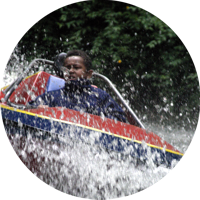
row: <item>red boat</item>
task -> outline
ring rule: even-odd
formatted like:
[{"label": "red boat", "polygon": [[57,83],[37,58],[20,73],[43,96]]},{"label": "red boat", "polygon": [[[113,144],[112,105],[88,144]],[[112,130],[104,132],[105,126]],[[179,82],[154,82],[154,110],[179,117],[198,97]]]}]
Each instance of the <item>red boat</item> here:
[{"label": "red boat", "polygon": [[[0,102],[2,116],[7,134],[12,144],[16,134],[21,135],[21,144],[25,141],[30,133],[32,137],[39,138],[37,141],[41,143],[43,149],[47,143],[51,146],[56,144],[60,149],[66,143],[66,139],[74,141],[79,140],[90,145],[96,145],[109,151],[114,151],[121,154],[131,156],[142,162],[144,162],[151,159],[156,165],[164,165],[167,167],[171,167],[173,163],[178,161],[182,158],[183,154],[161,138],[152,132],[147,131],[135,114],[125,102],[119,93],[109,80],[103,76],[98,74],[94,74],[108,83],[121,101],[127,112],[129,123],[125,123],[86,113],[83,113],[65,108],[58,107],[40,108],[33,108],[27,105],[31,100],[47,91],[58,89],[63,87],[65,82],[63,79],[43,71],[27,76],[28,71],[37,63],[41,62],[47,65],[53,65],[55,62],[41,59],[37,59],[31,62],[25,73],[10,85],[2,89],[0,95],[1,104]],[[31,153],[27,151],[26,154],[27,154],[26,158],[21,158],[26,164],[27,156],[31,157]],[[33,165],[36,165],[33,157],[31,161]],[[39,166],[34,166],[34,170],[39,170]],[[19,147],[24,146],[19,143]]]}]

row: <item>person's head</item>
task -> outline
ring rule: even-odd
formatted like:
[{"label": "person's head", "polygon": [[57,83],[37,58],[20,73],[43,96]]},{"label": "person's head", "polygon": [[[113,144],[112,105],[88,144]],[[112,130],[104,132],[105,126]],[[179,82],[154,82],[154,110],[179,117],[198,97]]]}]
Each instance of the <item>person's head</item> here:
[{"label": "person's head", "polygon": [[72,80],[76,80],[80,78],[88,79],[91,78],[93,70],[91,69],[92,65],[92,63],[90,57],[84,52],[80,50],[73,50],[68,52],[67,53],[64,62],[65,75],[65,79]]}]

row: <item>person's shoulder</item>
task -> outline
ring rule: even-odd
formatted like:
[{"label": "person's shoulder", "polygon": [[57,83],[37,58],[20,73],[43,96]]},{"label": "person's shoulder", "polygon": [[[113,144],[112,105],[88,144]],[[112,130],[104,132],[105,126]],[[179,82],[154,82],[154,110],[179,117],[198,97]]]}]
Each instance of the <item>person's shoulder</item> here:
[{"label": "person's shoulder", "polygon": [[97,86],[91,85],[91,87],[92,91],[104,94],[107,94],[107,92],[102,89],[98,88]]},{"label": "person's shoulder", "polygon": [[102,100],[105,99],[111,98],[110,97],[110,95],[104,90],[97,87],[95,87],[91,86],[92,93],[97,97]]}]

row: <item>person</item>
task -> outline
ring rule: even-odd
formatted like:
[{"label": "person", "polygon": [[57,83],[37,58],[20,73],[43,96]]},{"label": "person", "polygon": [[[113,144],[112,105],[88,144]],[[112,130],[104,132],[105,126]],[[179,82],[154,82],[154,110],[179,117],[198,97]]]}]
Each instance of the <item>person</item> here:
[{"label": "person", "polygon": [[126,117],[124,112],[120,106],[112,99],[110,95],[103,90],[99,88],[92,86],[90,80],[93,72],[92,67],[92,63],[90,57],[84,52],[80,50],[72,50],[67,53],[64,58],[64,62],[62,67],[61,67],[65,81],[65,86],[63,88],[45,93],[39,96],[33,101],[28,104],[35,105],[41,107],[47,106],[52,107],[63,107],[92,114],[101,116],[123,122],[126,122]]}]

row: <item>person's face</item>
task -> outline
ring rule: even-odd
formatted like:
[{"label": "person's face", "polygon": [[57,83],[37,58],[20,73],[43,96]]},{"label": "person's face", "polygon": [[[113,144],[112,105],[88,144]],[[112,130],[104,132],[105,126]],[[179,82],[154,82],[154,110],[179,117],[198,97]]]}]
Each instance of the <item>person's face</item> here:
[{"label": "person's face", "polygon": [[64,75],[66,80],[76,80],[80,78],[88,79],[89,78],[92,76],[92,70],[87,71],[85,66],[84,63],[83,58],[79,56],[73,56],[66,58],[64,62]]}]

